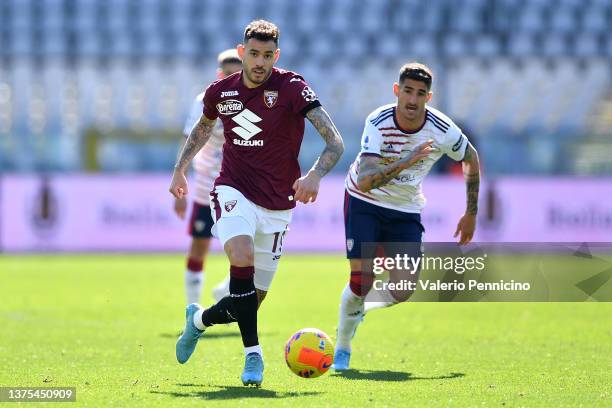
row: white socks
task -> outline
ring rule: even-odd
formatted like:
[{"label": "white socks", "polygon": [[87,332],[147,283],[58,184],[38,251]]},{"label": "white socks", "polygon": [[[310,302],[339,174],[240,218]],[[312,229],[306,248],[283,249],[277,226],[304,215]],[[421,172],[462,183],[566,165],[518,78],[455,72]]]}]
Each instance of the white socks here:
[{"label": "white socks", "polygon": [[199,303],[204,282],[204,271],[198,272],[194,272],[187,269],[185,272],[185,292],[186,296],[187,304],[195,303]]},{"label": "white socks", "polygon": [[254,345],[256,346],[246,347],[244,348],[245,356],[249,354],[254,352],[259,354],[259,355],[263,357],[263,355],[262,350],[260,345]]},{"label": "white socks", "polygon": [[217,302],[221,300],[224,297],[229,295],[229,286],[230,278],[228,275],[223,281],[213,288],[212,293],[212,294],[214,298]]},{"label": "white socks", "polygon": [[367,313],[372,310],[389,307],[398,303],[393,297],[389,291],[385,290],[386,291],[377,291],[377,296],[380,300],[373,302],[365,302],[365,306],[364,313]]},{"label": "white socks", "polygon": [[206,326],[203,324],[202,320],[202,316],[205,309],[202,306],[198,311],[194,313],[193,318],[193,322],[196,327],[200,330],[205,330]]},{"label": "white socks", "polygon": [[351,351],[351,340],[358,325],[362,319],[364,311],[364,300],[352,292],[349,285],[347,284],[342,293],[339,315],[339,322],[337,332],[336,349]]}]

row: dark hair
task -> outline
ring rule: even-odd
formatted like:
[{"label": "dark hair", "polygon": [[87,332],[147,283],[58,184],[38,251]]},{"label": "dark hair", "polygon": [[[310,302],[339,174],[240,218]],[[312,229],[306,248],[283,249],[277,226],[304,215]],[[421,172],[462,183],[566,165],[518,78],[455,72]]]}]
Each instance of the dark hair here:
[{"label": "dark hair", "polygon": [[431,69],[425,65],[420,63],[414,62],[409,63],[401,67],[399,74],[399,83],[406,79],[411,79],[417,81],[423,82],[426,86],[428,91],[430,90],[432,85],[433,75]]},{"label": "dark hair", "polygon": [[260,19],[253,21],[246,26],[244,33],[244,43],[246,44],[247,41],[252,38],[262,41],[274,41],[278,47],[280,32],[276,25],[268,21]]}]

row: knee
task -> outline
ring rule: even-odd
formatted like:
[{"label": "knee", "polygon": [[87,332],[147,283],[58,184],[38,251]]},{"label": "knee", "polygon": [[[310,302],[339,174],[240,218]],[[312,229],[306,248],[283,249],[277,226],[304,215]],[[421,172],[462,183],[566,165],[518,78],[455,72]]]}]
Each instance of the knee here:
[{"label": "knee", "polygon": [[357,271],[353,270],[351,272],[349,285],[352,292],[356,295],[361,297],[366,296],[372,287],[374,278],[374,276],[371,272]]},{"label": "knee", "polygon": [[226,243],[225,250],[231,265],[239,267],[254,266],[254,252],[253,243],[250,237],[241,236],[232,239]]},{"label": "knee", "polygon": [[395,291],[389,291],[394,300],[398,303],[404,302],[408,301],[414,292],[415,291],[407,290],[397,290]]},{"label": "knee", "polygon": [[209,239],[194,238],[189,252],[189,257],[196,260],[203,261],[208,251]]}]

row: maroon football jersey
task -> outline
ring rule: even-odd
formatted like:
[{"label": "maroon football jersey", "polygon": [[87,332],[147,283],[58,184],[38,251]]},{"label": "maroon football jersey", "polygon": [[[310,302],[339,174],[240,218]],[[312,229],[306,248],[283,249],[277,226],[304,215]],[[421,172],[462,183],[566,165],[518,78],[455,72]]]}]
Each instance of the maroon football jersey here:
[{"label": "maroon football jersey", "polygon": [[210,119],[220,118],[223,123],[225,142],[223,146],[223,156],[220,174],[214,185],[226,185],[237,189],[249,200],[262,207],[272,210],[285,210],[295,207],[293,184],[301,175],[298,161],[298,157],[305,126],[304,117],[308,111],[320,105],[316,95],[300,75],[273,67],[273,71],[266,82],[255,88],[247,88],[242,81],[242,71],[212,83],[205,91],[203,114]]}]

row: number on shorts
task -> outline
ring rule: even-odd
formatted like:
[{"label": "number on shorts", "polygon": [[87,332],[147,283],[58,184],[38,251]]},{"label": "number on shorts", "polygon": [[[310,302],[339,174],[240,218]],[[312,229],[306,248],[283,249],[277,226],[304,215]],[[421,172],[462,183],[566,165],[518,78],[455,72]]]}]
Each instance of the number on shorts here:
[{"label": "number on shorts", "polygon": [[286,230],[281,233],[282,232],[278,232],[274,233],[274,241],[272,251],[274,253],[276,253],[277,247],[278,245],[278,253],[282,252],[283,239],[285,235],[286,231]]}]

